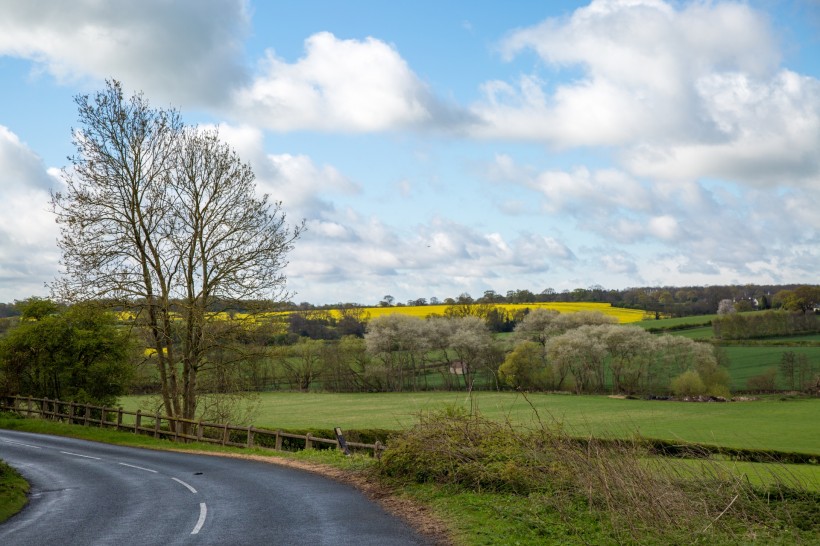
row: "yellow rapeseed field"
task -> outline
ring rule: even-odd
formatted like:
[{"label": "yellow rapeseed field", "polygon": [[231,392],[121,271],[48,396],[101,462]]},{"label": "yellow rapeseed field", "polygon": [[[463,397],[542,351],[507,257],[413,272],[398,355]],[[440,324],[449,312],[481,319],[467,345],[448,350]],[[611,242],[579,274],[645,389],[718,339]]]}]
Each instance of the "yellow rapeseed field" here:
[{"label": "yellow rapeseed field", "polygon": [[[607,315],[616,317],[620,323],[630,323],[645,319],[645,311],[612,307],[611,304],[605,303],[579,302],[548,302],[546,303],[509,304],[495,304],[495,306],[511,313],[525,309],[545,308],[557,310],[562,313],[573,313],[581,311],[596,311]],[[392,314],[400,314],[423,318],[432,315],[444,315],[448,305],[429,305],[425,306],[372,307],[363,308],[364,312],[368,313],[371,318]],[[338,316],[338,312],[334,310],[334,315]]]},{"label": "yellow rapeseed field", "polygon": [[[600,312],[606,315],[616,317],[620,323],[630,323],[646,319],[645,311],[612,307],[609,303],[575,302],[550,302],[544,303],[510,304],[494,304],[493,306],[507,311],[512,314],[525,309],[545,308],[554,310],[564,313],[573,313],[581,311],[591,311]],[[223,312],[210,314],[211,318],[219,320],[234,320],[242,323],[245,328],[253,329],[262,323],[277,324],[282,332],[287,332],[285,317],[291,312],[287,311],[278,311],[255,314],[241,313],[230,314]],[[364,307],[359,309],[367,319],[393,314],[399,314],[422,318],[434,315],[444,316],[449,305],[410,306],[380,307]],[[117,315],[121,321],[128,322],[135,318],[134,314],[127,311],[122,311]],[[341,318],[341,312],[336,309],[327,311],[335,318]]]}]

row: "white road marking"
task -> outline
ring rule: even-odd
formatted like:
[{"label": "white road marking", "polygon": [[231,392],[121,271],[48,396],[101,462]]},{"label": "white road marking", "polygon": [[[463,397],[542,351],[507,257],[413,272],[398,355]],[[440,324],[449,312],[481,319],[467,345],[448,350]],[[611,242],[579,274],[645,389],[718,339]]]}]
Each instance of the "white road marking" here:
[{"label": "white road marking", "polygon": [[61,453],[74,456],[79,457],[97,460],[101,460],[101,458],[79,454],[70,452],[60,451],[60,453]]},{"label": "white road marking", "polygon": [[207,508],[205,503],[200,503],[200,513],[199,518],[194,528],[191,533],[193,535],[198,534],[200,530],[204,524],[207,514]]},{"label": "white road marking", "polygon": [[192,493],[196,494],[197,490],[190,485],[183,481],[177,478],[173,477],[171,477],[171,479],[179,483],[189,489]]},{"label": "white road marking", "polygon": [[138,466],[125,463],[121,462],[117,464],[124,466],[149,472],[153,473],[157,473],[158,471]]},{"label": "white road marking", "polygon": [[9,440],[3,438],[3,442],[11,444],[16,445],[34,448],[37,449],[43,449],[39,446],[37,446],[23,443]]}]

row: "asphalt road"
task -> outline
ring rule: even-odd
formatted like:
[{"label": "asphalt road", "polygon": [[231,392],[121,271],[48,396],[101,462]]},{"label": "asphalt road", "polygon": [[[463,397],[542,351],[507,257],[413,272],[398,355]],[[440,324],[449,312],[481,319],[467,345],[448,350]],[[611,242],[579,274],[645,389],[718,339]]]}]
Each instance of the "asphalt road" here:
[{"label": "asphalt road", "polygon": [[0,526],[0,544],[10,546],[41,545],[168,545],[173,544],[266,545],[377,545],[391,546],[427,544],[426,540],[353,488],[310,473],[254,461],[131,448],[60,437],[0,430],[0,458],[19,470],[31,484],[29,506]]}]

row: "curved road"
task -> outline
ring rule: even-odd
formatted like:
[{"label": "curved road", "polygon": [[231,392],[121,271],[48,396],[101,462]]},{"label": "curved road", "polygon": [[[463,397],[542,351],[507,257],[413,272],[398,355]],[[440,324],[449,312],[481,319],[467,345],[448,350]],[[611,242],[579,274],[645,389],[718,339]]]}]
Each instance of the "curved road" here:
[{"label": "curved road", "polygon": [[31,484],[30,501],[26,509],[0,526],[0,544],[17,546],[50,544],[79,545],[217,544],[222,545],[308,544],[397,546],[427,544],[426,540],[353,488],[310,473],[254,461],[131,448],[60,437],[0,430],[0,458],[19,470]]}]

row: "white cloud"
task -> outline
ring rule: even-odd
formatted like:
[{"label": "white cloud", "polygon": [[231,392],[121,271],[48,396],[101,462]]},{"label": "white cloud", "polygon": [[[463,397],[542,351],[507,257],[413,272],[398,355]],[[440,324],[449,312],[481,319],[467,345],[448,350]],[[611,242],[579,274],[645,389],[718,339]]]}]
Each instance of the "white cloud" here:
[{"label": "white cloud", "polygon": [[649,232],[654,236],[660,239],[669,241],[676,239],[679,234],[679,228],[677,220],[673,217],[669,215],[663,215],[650,218],[649,223]]},{"label": "white cloud", "polygon": [[242,58],[242,41],[249,27],[249,15],[246,0],[145,0],[141,1],[45,0],[34,2],[27,0],[8,0],[3,3],[3,15],[0,19],[0,55],[9,55],[33,60],[39,68],[63,83],[108,78],[121,79],[129,88],[142,90],[155,100],[170,100],[176,103],[217,104],[225,100],[231,87],[243,82],[246,76]]},{"label": "white cloud", "polygon": [[57,179],[45,169],[40,159],[6,127],[0,126],[0,201],[3,211],[0,215],[0,301],[8,302],[17,299],[24,299],[32,295],[47,295],[44,283],[52,281],[57,273],[59,255],[56,246],[58,230],[53,216],[49,210],[50,190],[60,185]]},{"label": "white cloud", "polygon": [[[218,127],[220,138],[234,148],[241,159],[251,165],[257,178],[257,186],[260,192],[269,194],[272,200],[282,202],[284,208],[293,220],[304,218],[310,219],[321,218],[324,212],[333,210],[334,206],[329,197],[333,195],[357,195],[361,190],[360,186],[343,175],[335,167],[328,165],[318,166],[309,156],[284,153],[276,154],[268,154],[264,148],[264,133],[257,128],[249,125],[235,125],[223,124]],[[203,126],[203,128],[211,129],[215,126]]]},{"label": "white cloud", "polygon": [[637,210],[647,210],[651,205],[649,192],[643,185],[625,173],[614,169],[603,169],[591,171],[584,167],[580,167],[571,172],[559,171],[547,171],[540,173],[533,181],[526,183],[544,196],[544,207],[548,212],[571,211],[577,214],[592,215],[620,209]]},{"label": "white cloud", "polygon": [[438,102],[427,87],[410,68],[393,46],[374,38],[342,40],[328,32],[320,32],[305,40],[305,56],[290,64],[270,51],[261,68],[261,72],[249,87],[238,92],[236,98],[239,114],[271,129],[283,131],[302,129],[351,132],[381,131],[434,124],[439,116],[458,115]]},{"label": "white cloud", "polygon": [[[473,125],[474,136],[542,141],[555,147],[608,146],[621,155],[625,167],[634,175],[671,180],[692,180],[702,177],[722,178],[749,184],[773,186],[787,180],[810,181],[820,173],[820,161],[816,152],[820,137],[820,81],[779,68],[780,53],[767,16],[745,4],[726,2],[697,2],[678,4],[656,0],[597,0],[562,19],[549,19],[535,26],[512,32],[500,45],[508,59],[530,48],[547,64],[545,75],[523,75],[516,84],[494,81],[484,84],[484,99],[473,106],[473,112],[487,123]],[[580,71],[580,78],[549,80],[548,75],[562,76],[567,68]]]},{"label": "white cloud", "polygon": [[638,268],[633,258],[624,253],[602,254],[600,257],[600,263],[607,272],[616,275],[624,275],[634,277],[638,275]]},{"label": "white cloud", "polygon": [[714,177],[738,181],[758,186],[812,184],[820,174],[820,157],[817,152],[820,141],[820,81],[784,70],[767,82],[756,81],[739,73],[716,75],[701,80],[698,87],[705,113],[719,129],[720,136],[710,141],[687,140],[665,145],[644,145],[625,154],[625,164],[637,175],[674,180],[690,180],[702,177]]},{"label": "white cloud", "polygon": [[[586,240],[597,246],[579,253],[579,265],[622,277],[625,283],[634,283],[636,278],[654,278],[643,271],[657,271],[656,263],[666,264],[664,285],[678,279],[685,283],[694,274],[708,276],[733,274],[740,279],[781,269],[794,275],[783,279],[804,279],[820,266],[816,245],[820,240],[820,217],[814,213],[820,205],[820,177],[792,189],[751,187],[724,181],[648,182],[614,169],[589,170],[581,167],[569,172],[549,170],[538,173],[532,167],[519,165],[511,157],[499,156],[487,169],[489,178],[529,189],[543,201],[542,207],[551,226],[572,224],[571,241]],[[622,259],[626,254],[643,257],[640,261]],[[602,255],[601,265],[594,265],[595,255]]]},{"label": "white cloud", "polygon": [[297,245],[288,268],[289,282],[297,292],[308,290],[320,299],[334,301],[339,299],[338,293],[346,294],[343,299],[365,303],[378,301],[385,293],[405,294],[409,297],[446,297],[463,292],[479,293],[493,286],[506,289],[516,288],[511,285],[524,277],[540,285],[542,275],[573,268],[577,259],[572,250],[557,238],[540,234],[524,233],[511,238],[496,232],[484,232],[440,217],[409,231],[385,224],[378,219],[337,213],[338,223],[349,238],[344,240],[309,231]]}]

